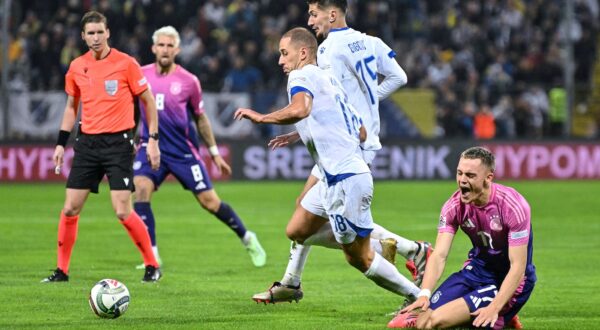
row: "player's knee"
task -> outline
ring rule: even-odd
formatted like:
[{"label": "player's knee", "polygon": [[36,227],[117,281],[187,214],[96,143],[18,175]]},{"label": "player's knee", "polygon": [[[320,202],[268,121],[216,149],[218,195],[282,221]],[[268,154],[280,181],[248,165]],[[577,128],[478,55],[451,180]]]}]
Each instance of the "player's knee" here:
[{"label": "player's knee", "polygon": [[286,235],[290,240],[295,241],[301,244],[311,235],[306,230],[293,224],[289,224],[286,228]]},{"label": "player's knee", "polygon": [[135,201],[138,202],[150,202],[151,190],[144,186],[136,186],[135,197]]},{"label": "player's knee", "polygon": [[131,211],[127,212],[128,211],[116,211],[115,213],[118,219],[122,221],[126,220],[129,216],[131,213]]},{"label": "player's knee", "polygon": [[448,325],[445,321],[441,314],[434,311],[429,317],[423,324],[423,328],[444,328]]},{"label": "player's knee", "polygon": [[355,268],[361,271],[361,272],[365,272],[369,269],[370,265],[370,263],[367,257],[363,256],[350,254],[346,253],[345,255],[348,263]]},{"label": "player's knee", "polygon": [[213,213],[217,213],[220,207],[221,203],[221,201],[217,199],[210,199],[206,200],[201,200],[200,203],[202,207],[203,208],[209,212]]},{"label": "player's knee", "polygon": [[62,211],[64,215],[70,217],[79,215],[80,211],[81,213],[81,208],[79,207],[75,207],[71,205],[65,205]]},{"label": "player's knee", "polygon": [[209,212],[214,213],[218,212],[219,209],[221,205],[221,201],[216,194],[207,191],[197,195],[197,198],[202,208],[203,208]]}]

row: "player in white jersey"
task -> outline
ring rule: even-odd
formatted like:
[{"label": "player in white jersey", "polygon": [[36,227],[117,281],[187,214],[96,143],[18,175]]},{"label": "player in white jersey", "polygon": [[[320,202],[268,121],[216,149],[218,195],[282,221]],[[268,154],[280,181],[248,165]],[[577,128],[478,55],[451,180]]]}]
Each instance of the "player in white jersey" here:
[{"label": "player in white jersey", "polygon": [[[349,97],[349,102],[362,117],[368,133],[366,141],[361,144],[363,159],[370,165],[375,157],[375,152],[381,148],[378,135],[380,129],[379,108],[379,100],[387,97],[395,90],[407,82],[406,74],[394,59],[395,55],[394,51],[378,38],[366,35],[350,28],[346,25],[345,16],[347,5],[346,0],[308,0],[309,10],[308,25],[313,28],[317,36],[325,39],[318,48],[317,57],[318,65],[336,77]],[[318,215],[320,202],[317,195],[306,194],[321,177],[315,166],[298,200],[303,200],[306,208],[302,208],[298,203],[294,214],[287,225],[286,234],[292,241],[288,265],[282,280],[276,283],[266,292],[255,294],[253,300],[273,303],[289,301],[294,298],[303,296],[300,286],[302,273],[311,245],[321,245],[326,246],[328,237],[332,241],[333,234],[328,226],[323,226],[324,222]],[[429,242],[417,242],[403,238],[374,223],[374,229],[370,236],[381,240],[381,244],[373,244],[373,248],[379,249],[386,258],[393,262],[397,252],[407,259],[407,267],[411,272],[416,284],[420,285],[428,256],[433,251]],[[297,132],[293,132],[273,139],[269,144],[272,148],[283,147],[298,140]],[[385,77],[378,85],[378,75]]]},{"label": "player in white jersey", "polygon": [[328,220],[338,246],[342,248],[349,263],[378,285],[390,291],[404,296],[412,300],[421,291],[414,284],[399,273],[395,266],[373,250],[370,235],[373,225],[370,209],[373,190],[372,178],[369,167],[362,158],[360,142],[365,140],[367,134],[360,117],[347,102],[347,98],[338,81],[331,75],[316,66],[316,39],[306,28],[294,28],[282,36],[280,43],[280,56],[279,63],[288,75],[288,92],[290,104],[283,109],[264,115],[249,109],[238,109],[233,117],[239,120],[246,118],[256,123],[283,124],[295,123],[300,136],[316,163],[322,179],[309,190],[301,202],[301,208],[305,208],[305,212],[315,212],[310,205],[305,204],[304,200],[312,196],[318,196],[321,212],[315,214],[322,219]]}]

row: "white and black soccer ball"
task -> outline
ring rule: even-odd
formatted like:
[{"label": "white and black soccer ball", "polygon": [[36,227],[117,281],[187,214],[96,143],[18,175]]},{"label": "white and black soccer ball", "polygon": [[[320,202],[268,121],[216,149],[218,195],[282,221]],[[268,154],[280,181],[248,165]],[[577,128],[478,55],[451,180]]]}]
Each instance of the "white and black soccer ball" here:
[{"label": "white and black soccer ball", "polygon": [[95,284],[91,290],[89,300],[90,307],[95,314],[102,318],[117,318],[126,312],[128,308],[130,300],[130,295],[126,286],[122,283],[113,279],[103,279]]}]

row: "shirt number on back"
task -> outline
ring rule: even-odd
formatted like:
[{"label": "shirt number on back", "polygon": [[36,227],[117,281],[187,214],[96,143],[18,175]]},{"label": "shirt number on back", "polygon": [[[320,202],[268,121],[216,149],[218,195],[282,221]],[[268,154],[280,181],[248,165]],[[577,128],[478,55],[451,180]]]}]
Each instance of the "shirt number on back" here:
[{"label": "shirt number on back", "polygon": [[157,93],[155,99],[157,110],[164,110],[164,94],[160,93]]},{"label": "shirt number on back", "polygon": [[[367,80],[369,76],[371,80],[377,80],[377,74],[369,67],[369,63],[375,60],[375,57],[372,55],[370,56],[358,61],[355,66],[357,72],[359,72],[367,90],[370,98],[371,104],[375,104],[375,100],[372,92],[370,88],[369,89],[369,84]],[[368,77],[365,76],[365,70],[368,75]]]}]

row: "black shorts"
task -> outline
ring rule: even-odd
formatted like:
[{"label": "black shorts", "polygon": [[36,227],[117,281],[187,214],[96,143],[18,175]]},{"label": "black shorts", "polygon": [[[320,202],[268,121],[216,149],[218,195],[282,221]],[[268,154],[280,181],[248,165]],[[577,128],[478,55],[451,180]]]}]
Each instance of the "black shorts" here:
[{"label": "black shorts", "polygon": [[77,138],[74,147],[74,156],[66,187],[74,189],[90,189],[91,192],[98,193],[98,186],[105,174],[108,178],[110,190],[125,190],[134,191],[133,178],[133,163],[135,152],[133,141],[133,136],[132,131],[128,130],[124,132],[100,134],[80,134]]}]

